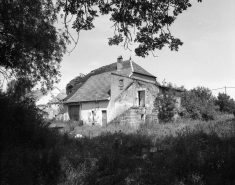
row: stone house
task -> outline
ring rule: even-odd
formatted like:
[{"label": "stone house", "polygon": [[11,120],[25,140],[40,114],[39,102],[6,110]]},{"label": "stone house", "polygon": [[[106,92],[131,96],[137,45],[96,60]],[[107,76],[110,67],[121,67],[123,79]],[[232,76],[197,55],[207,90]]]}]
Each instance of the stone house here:
[{"label": "stone house", "polygon": [[123,124],[127,123],[137,127],[139,124],[147,119],[157,119],[157,114],[154,108],[154,102],[155,98],[162,88],[158,83],[155,76],[151,74],[130,59],[124,61],[120,55],[115,63],[96,69],[84,76],[80,76],[70,81],[66,88],[67,96],[64,100],[64,104],[68,107],[68,116],[70,120],[80,121],[84,124],[91,125],[99,125],[104,126],[108,123],[112,123],[117,122]]}]

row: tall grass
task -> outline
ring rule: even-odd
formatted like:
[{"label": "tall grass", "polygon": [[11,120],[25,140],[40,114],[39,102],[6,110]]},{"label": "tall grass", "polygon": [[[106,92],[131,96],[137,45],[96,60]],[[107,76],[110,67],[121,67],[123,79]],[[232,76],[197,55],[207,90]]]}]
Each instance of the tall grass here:
[{"label": "tall grass", "polygon": [[[33,105],[29,106],[19,103],[14,104],[14,101],[10,106],[6,97],[0,97],[1,103],[0,108],[4,114],[1,118],[2,122],[1,129],[1,160],[1,184],[51,184],[72,185],[117,184],[136,185],[155,184],[194,185],[235,184],[235,119],[228,118],[218,119],[217,121],[205,122],[198,121],[180,120],[176,123],[158,124],[146,124],[135,130],[127,126],[90,127],[86,126],[80,127],[68,125],[60,135],[44,126],[43,121],[34,109]],[[84,135],[84,138],[73,138],[78,133]],[[18,128],[20,132],[16,132]]]},{"label": "tall grass", "polygon": [[[120,128],[119,132],[112,128],[108,128],[98,136],[92,137],[91,139],[87,138],[74,140],[70,140],[64,150],[63,166],[62,170],[64,174],[60,184],[155,184],[177,184],[181,185],[188,184],[235,184],[235,178],[234,176],[235,172],[235,120],[231,119],[226,121],[210,122],[196,122],[171,124],[143,126],[141,129],[131,133],[125,133],[120,130],[126,128]],[[157,153],[143,152],[148,150],[153,147],[157,148]],[[115,142],[117,138],[123,142],[116,148]]]}]

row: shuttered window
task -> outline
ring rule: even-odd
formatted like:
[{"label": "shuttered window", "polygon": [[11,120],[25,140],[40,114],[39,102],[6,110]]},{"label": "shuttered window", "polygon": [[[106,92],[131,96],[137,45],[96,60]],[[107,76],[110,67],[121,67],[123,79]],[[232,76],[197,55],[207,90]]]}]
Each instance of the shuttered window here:
[{"label": "shuttered window", "polygon": [[125,80],[121,79],[119,81],[119,89],[122,90],[124,85],[124,81]]}]

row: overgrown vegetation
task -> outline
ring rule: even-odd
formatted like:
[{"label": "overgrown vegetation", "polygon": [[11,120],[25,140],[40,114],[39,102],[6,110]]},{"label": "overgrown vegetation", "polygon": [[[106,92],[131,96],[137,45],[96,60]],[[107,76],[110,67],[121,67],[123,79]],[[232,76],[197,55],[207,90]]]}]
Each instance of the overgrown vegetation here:
[{"label": "overgrown vegetation", "polygon": [[[19,101],[14,101],[10,94],[0,92],[0,109],[2,113],[1,120],[1,184],[117,184],[176,184],[180,185],[187,184],[235,184],[235,162],[234,158],[235,152],[235,120],[230,117],[224,118],[221,120],[207,122],[182,120],[175,123],[144,125],[138,130],[133,130],[127,127],[114,127],[114,126],[102,128],[90,127],[80,127],[68,128],[64,134],[47,129],[44,121],[33,103],[30,99],[26,98]],[[77,132],[86,137],[74,139]]]},{"label": "overgrown vegetation", "polygon": [[[157,96],[155,102],[155,106],[159,112],[159,120],[163,122],[167,122],[172,121],[175,115],[181,116],[181,118],[197,120],[207,121],[211,120],[215,120],[219,112],[224,113],[235,114],[235,101],[228,96],[228,95],[219,93],[218,97],[214,97],[209,89],[204,87],[198,87],[191,90],[187,90],[183,88],[178,88],[174,88],[170,85],[165,86],[168,89],[161,94]],[[181,100],[181,107],[177,106],[177,102],[176,100],[179,96]]]},{"label": "overgrown vegetation", "polygon": [[235,117],[235,101],[226,94],[222,93],[219,93],[219,94],[215,102],[216,105],[219,106],[220,111],[226,113],[233,113]]},{"label": "overgrown vegetation", "polygon": [[[41,82],[43,88],[52,88],[53,82],[58,82],[59,70],[59,64],[66,49],[66,44],[69,40],[69,30],[57,31],[54,26],[60,9],[64,9],[65,15],[65,28],[67,28],[66,18],[68,14],[77,15],[73,26],[77,31],[93,29],[93,19],[97,16],[97,11],[92,9],[95,4],[102,14],[108,14],[112,11],[111,18],[114,22],[115,36],[109,39],[109,45],[123,43],[126,50],[132,41],[131,29],[137,28],[136,37],[133,41],[140,44],[135,51],[138,56],[146,57],[150,52],[168,45],[171,50],[178,50],[178,46],[183,45],[180,40],[172,36],[168,27],[172,24],[178,15],[192,5],[187,1],[106,1],[74,1],[60,0],[55,7],[51,0],[39,1],[3,1],[0,5],[0,73],[7,79],[13,75],[17,78],[9,86],[7,93],[0,92],[1,174],[1,184],[36,184],[92,184],[168,184],[180,185],[189,184],[201,185],[210,184],[235,184],[235,120],[231,119],[208,122],[202,122],[215,119],[216,104],[222,112],[234,112],[234,101],[225,95],[220,95],[216,101],[207,88],[199,88],[182,92],[182,105],[186,108],[182,111],[178,111],[183,118],[190,118],[200,120],[199,124],[186,121],[186,123],[143,125],[137,130],[119,127],[118,128],[108,127],[104,129],[99,128],[95,131],[90,128],[85,128],[82,132],[88,132],[84,138],[75,138],[77,129],[70,127],[64,134],[49,129],[40,111],[35,105],[33,100],[26,95],[36,83]],[[169,94],[158,99],[159,113],[161,119],[166,122],[171,121],[175,110],[174,98]],[[170,17],[167,12],[173,13]]]},{"label": "overgrown vegetation", "polygon": [[198,87],[189,91],[185,90],[181,95],[181,98],[182,106],[185,110],[181,113],[182,116],[187,117],[193,119],[205,120],[206,121],[210,120],[214,120],[216,115],[216,112],[218,108],[215,104],[215,99],[212,94],[212,93],[208,88],[202,87]]},{"label": "overgrown vegetation", "polygon": [[55,147],[57,143],[57,134],[48,130],[38,108],[34,104],[31,99],[27,98],[16,101],[15,97],[10,94],[0,92],[0,108],[1,114],[0,118],[1,156],[1,184],[55,184],[60,174],[60,168],[58,154],[56,151]]},{"label": "overgrown vegetation", "polygon": [[[235,162],[233,156],[235,153],[234,128],[234,120],[225,122],[230,128],[229,133],[219,136],[221,125],[218,123],[214,125],[210,125],[206,128],[199,126],[182,128],[175,132],[175,135],[169,133],[163,137],[159,137],[152,133],[147,136],[145,131],[149,128],[130,134],[123,134],[122,132],[110,133],[105,133],[90,140],[84,139],[68,142],[69,146],[66,150],[68,154],[68,158],[64,158],[64,163],[63,170],[66,174],[61,184],[94,184],[98,182],[98,184],[191,184],[233,184],[235,181],[233,174],[235,170],[234,166]],[[150,147],[157,147],[157,153],[150,153]],[[116,137],[123,142],[115,147]],[[166,125],[164,129],[168,128]]]},{"label": "overgrown vegetation", "polygon": [[157,108],[158,112],[158,117],[160,121],[167,122],[172,121],[172,120],[174,116],[177,112],[176,100],[176,96],[173,90],[171,89],[168,90],[168,91],[162,94],[160,94],[156,97],[155,102],[155,107]]}]

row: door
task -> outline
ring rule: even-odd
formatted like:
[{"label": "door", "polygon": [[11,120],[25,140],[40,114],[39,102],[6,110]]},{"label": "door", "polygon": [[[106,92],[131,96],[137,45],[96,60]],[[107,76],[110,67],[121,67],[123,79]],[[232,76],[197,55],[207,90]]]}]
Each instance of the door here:
[{"label": "door", "polygon": [[70,106],[69,107],[69,114],[70,120],[77,121],[79,121],[79,105],[72,105]]},{"label": "door", "polygon": [[102,110],[102,126],[107,126],[107,111],[106,110]]},{"label": "door", "polygon": [[138,91],[139,103],[139,107],[145,107],[145,92],[143,89],[142,91]]}]

